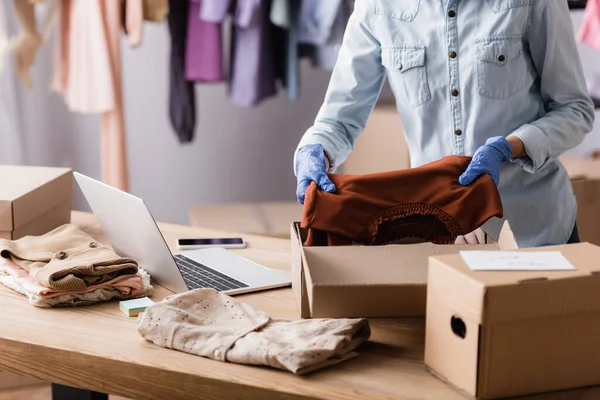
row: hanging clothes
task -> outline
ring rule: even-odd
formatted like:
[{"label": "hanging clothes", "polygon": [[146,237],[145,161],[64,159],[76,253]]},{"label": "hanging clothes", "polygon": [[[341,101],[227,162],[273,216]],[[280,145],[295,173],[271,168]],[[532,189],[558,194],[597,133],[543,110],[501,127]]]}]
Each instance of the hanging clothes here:
[{"label": "hanging clothes", "polygon": [[301,0],[273,0],[270,16],[271,23],[285,31],[285,78],[284,80],[287,91],[287,96],[289,100],[293,101],[298,99],[300,95],[300,73],[299,34],[299,17],[301,6]]},{"label": "hanging clothes", "polygon": [[335,65],[343,39],[345,29],[352,11],[352,6],[350,1],[346,0],[333,0],[329,1],[309,0],[302,0],[300,14],[299,29],[300,56],[311,60],[313,67],[323,69],[328,71],[332,71]]},{"label": "hanging clothes", "polygon": [[144,17],[143,14],[143,0],[125,0],[125,26],[127,35],[128,35],[130,46],[134,48],[140,46],[142,42]]},{"label": "hanging clothes", "polygon": [[155,22],[163,22],[167,16],[169,12],[169,0],[143,0],[143,16],[146,21]]},{"label": "hanging clothes", "polygon": [[224,81],[222,42],[222,28],[221,23],[208,22],[201,19],[201,7],[203,0],[190,0],[185,60],[186,64],[186,78],[191,81],[210,83],[211,82],[220,82]]},{"label": "hanging clothes", "polygon": [[102,181],[124,191],[129,191],[126,139],[122,90],[120,37],[122,16],[121,3],[117,0],[61,0],[51,89],[62,95],[70,111],[84,113],[102,113],[101,129]]},{"label": "hanging clothes", "polygon": [[170,83],[169,104],[170,120],[181,144],[193,141],[196,121],[196,106],[194,88],[194,84],[186,79],[185,72],[186,60],[185,62],[186,50],[186,44],[188,32],[188,23],[190,3],[186,0],[169,0],[169,6],[168,23],[171,39],[170,62]]},{"label": "hanging clothes", "polygon": [[20,26],[20,31],[12,46],[12,51],[14,52],[16,73],[18,77],[26,88],[31,88],[33,85],[29,72],[30,67],[33,65],[37,51],[42,43],[42,37],[37,30],[36,24],[35,5],[27,0],[13,0],[14,9]]},{"label": "hanging clothes", "polygon": [[324,45],[328,42],[331,36],[341,7],[345,0],[330,0],[326,1],[320,0],[303,0],[300,15],[299,38],[300,43],[312,44],[317,46]]},{"label": "hanging clothes", "polygon": [[238,0],[236,13],[233,21],[234,29],[232,37],[231,75],[229,85],[229,95],[232,102],[237,105],[247,107],[256,105],[277,93],[272,30],[269,18],[270,10],[270,0]]},{"label": "hanging clothes", "polygon": [[600,52],[600,0],[588,0],[585,10],[583,20],[577,34],[577,40]]},{"label": "hanging clothes", "polygon": [[25,145],[22,109],[20,105],[19,90],[19,82],[14,79],[15,73],[15,64],[12,59],[13,55],[9,53],[9,38],[17,29],[16,22],[12,16],[11,3],[0,0],[0,144],[0,164],[25,164]]},{"label": "hanging clothes", "polygon": [[234,3],[230,0],[204,0],[201,15],[203,20],[213,22],[221,22],[233,5],[236,5],[233,14],[233,30],[232,35],[230,69],[228,88],[230,100],[236,105],[247,107],[256,105],[277,93],[277,77],[284,75],[277,72],[275,57],[275,44],[274,27],[270,21],[271,0],[238,0]]},{"label": "hanging clothes", "polygon": [[289,0],[272,0],[272,3],[270,15],[271,22],[275,25],[286,29],[290,29],[289,14]]},{"label": "hanging clothes", "polygon": [[4,2],[0,2],[0,76],[2,76],[5,69],[8,61],[9,47],[9,42],[7,30],[7,26],[9,22]]}]

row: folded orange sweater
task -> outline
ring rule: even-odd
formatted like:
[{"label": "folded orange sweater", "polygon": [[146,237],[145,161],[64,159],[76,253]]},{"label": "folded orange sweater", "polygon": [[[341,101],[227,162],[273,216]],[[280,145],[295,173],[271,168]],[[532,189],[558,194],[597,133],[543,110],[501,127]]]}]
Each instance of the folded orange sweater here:
[{"label": "folded orange sweater", "polygon": [[452,244],[458,236],[467,234],[477,229],[490,218],[503,216],[501,200],[495,184],[490,176],[484,174],[469,186],[460,186],[458,179],[468,166],[472,157],[460,156],[448,156],[437,161],[415,168],[389,172],[363,175],[349,175],[331,174],[330,178],[336,186],[336,193],[328,193],[319,189],[314,181],[306,191],[301,227],[309,230],[305,246],[362,244],[367,245],[376,245],[392,243],[408,239],[417,239],[439,244]]}]

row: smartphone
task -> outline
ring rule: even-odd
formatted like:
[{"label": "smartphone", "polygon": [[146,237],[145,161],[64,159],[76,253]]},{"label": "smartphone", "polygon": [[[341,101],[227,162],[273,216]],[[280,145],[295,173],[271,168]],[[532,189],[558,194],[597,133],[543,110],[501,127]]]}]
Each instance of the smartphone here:
[{"label": "smartphone", "polygon": [[216,247],[227,248],[234,248],[238,249],[246,247],[246,244],[243,238],[235,237],[229,238],[212,238],[182,239],[178,239],[177,244],[178,248],[183,249],[199,249]]}]

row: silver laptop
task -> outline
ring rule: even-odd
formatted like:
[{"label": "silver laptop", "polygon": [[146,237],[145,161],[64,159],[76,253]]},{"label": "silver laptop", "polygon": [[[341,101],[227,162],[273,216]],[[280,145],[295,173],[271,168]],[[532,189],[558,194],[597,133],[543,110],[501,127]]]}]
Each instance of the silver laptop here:
[{"label": "silver laptop", "polygon": [[75,172],[74,176],[88,203],[99,222],[109,242],[117,254],[135,259],[141,268],[145,269],[156,283],[174,292],[179,293],[199,288],[211,288],[229,295],[288,286],[292,283],[289,276],[260,265],[223,248],[212,248],[175,253],[171,252],[145,202],[141,199],[79,173]]}]

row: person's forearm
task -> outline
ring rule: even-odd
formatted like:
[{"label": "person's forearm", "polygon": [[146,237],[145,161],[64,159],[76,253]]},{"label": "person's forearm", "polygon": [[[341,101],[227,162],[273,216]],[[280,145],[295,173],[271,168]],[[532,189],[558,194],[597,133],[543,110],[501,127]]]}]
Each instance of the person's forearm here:
[{"label": "person's forearm", "polygon": [[512,149],[512,158],[514,159],[526,156],[527,155],[523,141],[519,138],[515,136],[512,136],[507,138],[507,140],[510,145]]}]

